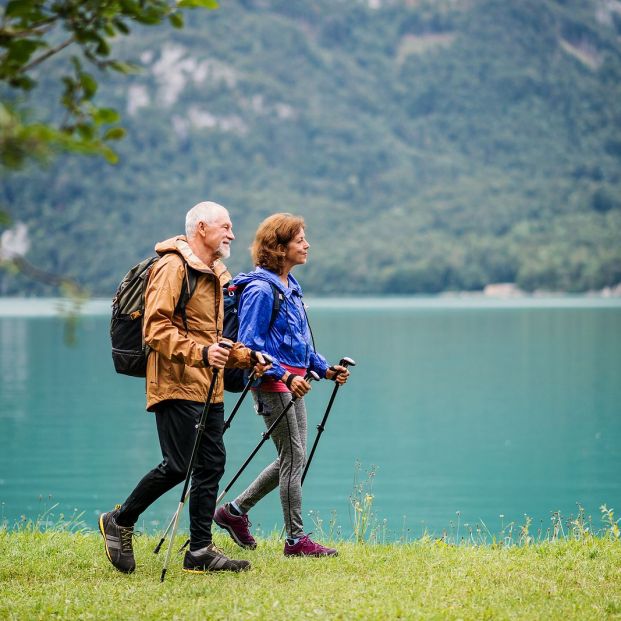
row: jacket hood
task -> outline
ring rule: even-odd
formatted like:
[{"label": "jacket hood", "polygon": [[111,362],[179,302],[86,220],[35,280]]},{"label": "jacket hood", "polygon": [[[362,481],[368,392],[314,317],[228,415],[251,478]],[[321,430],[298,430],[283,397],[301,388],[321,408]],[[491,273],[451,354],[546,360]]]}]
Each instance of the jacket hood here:
[{"label": "jacket hood", "polygon": [[226,270],[226,266],[219,260],[214,262],[213,269],[204,263],[191,249],[186,237],[183,235],[179,235],[160,242],[155,246],[155,250],[158,255],[162,256],[170,252],[174,252],[182,256],[189,266],[200,272],[212,274],[219,276]]},{"label": "jacket hood", "polygon": [[256,267],[254,271],[247,273],[239,273],[233,280],[233,284],[238,285],[245,285],[252,281],[259,280],[274,284],[279,291],[284,295],[294,292],[301,296],[302,296],[302,292],[301,287],[295,278],[289,273],[289,278],[290,288],[287,288],[280,280],[277,274],[271,271],[261,267]]}]

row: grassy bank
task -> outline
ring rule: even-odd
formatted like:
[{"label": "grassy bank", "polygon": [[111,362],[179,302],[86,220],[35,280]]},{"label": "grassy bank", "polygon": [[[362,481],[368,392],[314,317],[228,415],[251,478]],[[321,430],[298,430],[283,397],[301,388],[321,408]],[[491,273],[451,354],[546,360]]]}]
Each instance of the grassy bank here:
[{"label": "grassy bank", "polygon": [[338,544],[340,557],[329,559],[285,559],[282,554],[282,544],[275,539],[261,540],[257,551],[243,551],[221,536],[215,542],[234,556],[252,561],[253,570],[240,575],[222,574],[196,575],[180,571],[181,557],[173,557],[165,584],[158,582],[164,555],[154,556],[155,537],[136,538],[137,573],[129,576],[116,572],[106,560],[100,534],[0,530],[0,619],[211,619],[465,619],[621,619],[621,542],[607,538],[588,538],[509,547],[451,545],[427,539],[403,545]]}]

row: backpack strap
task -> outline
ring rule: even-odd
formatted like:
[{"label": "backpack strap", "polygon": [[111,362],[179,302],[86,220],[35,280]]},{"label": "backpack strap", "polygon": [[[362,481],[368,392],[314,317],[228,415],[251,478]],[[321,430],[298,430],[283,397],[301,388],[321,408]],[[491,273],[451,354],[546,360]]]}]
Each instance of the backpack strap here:
[{"label": "backpack strap", "polygon": [[190,267],[184,259],[183,259],[185,276],[182,285],[179,299],[175,308],[175,313],[179,313],[181,315],[187,337],[188,330],[186,307],[196,288],[198,277],[197,271]]},{"label": "backpack strap", "polygon": [[273,297],[273,303],[271,316],[268,331],[273,325],[279,312],[281,304],[282,299],[282,295],[276,286],[276,285],[271,282],[270,281],[270,285],[272,289]]}]

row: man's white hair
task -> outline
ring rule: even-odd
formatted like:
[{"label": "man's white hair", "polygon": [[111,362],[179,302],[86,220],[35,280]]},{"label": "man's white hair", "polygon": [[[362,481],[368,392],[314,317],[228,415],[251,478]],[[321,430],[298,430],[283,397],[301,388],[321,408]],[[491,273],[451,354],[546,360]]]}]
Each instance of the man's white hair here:
[{"label": "man's white hair", "polygon": [[209,201],[205,201],[197,204],[188,211],[186,215],[185,226],[186,236],[189,240],[194,236],[199,222],[205,222],[208,224],[213,224],[216,219],[224,212],[228,215],[228,211],[221,205],[217,203]]}]

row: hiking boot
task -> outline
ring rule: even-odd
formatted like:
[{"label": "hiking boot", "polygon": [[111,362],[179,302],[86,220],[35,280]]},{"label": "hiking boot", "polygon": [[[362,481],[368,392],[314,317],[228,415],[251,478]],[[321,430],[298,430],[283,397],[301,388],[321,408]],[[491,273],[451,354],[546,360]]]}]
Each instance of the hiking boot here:
[{"label": "hiking boot", "polygon": [[205,547],[193,552],[188,550],[185,554],[183,566],[184,571],[200,573],[204,573],[208,571],[231,571],[238,572],[250,569],[250,563],[245,560],[234,560],[229,558],[212,543]]},{"label": "hiking boot", "polygon": [[303,535],[296,544],[289,544],[286,540],[284,550],[284,556],[337,556],[338,554],[336,549],[329,548],[312,541],[308,535]]},{"label": "hiking boot", "polygon": [[251,534],[249,528],[251,524],[246,514],[239,516],[234,515],[230,510],[230,503],[217,508],[213,520],[220,528],[228,531],[231,537],[240,547],[248,549],[255,549],[257,545],[255,540]]},{"label": "hiking boot", "polygon": [[134,528],[121,526],[116,523],[116,518],[119,512],[119,505],[114,511],[101,514],[99,520],[99,528],[104,539],[106,554],[113,566],[118,570],[125,573],[132,573],[135,569],[135,560],[133,552],[132,538],[134,535]]}]

